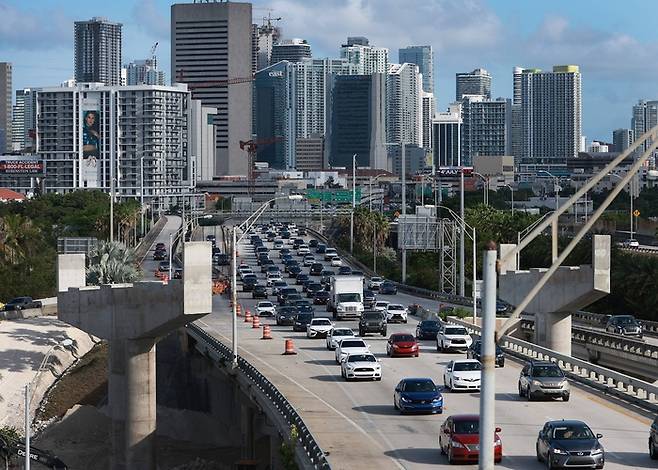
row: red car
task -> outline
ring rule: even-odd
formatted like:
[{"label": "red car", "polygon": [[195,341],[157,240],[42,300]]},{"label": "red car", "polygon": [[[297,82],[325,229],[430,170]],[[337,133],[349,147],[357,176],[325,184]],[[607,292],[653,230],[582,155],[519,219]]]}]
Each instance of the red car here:
[{"label": "red car", "polygon": [[419,357],[419,346],[417,340],[412,334],[404,333],[396,333],[391,335],[388,340],[386,348],[387,350],[387,355],[391,357],[398,356],[412,356]]},{"label": "red car", "polygon": [[[439,433],[438,442],[441,453],[448,456],[448,460],[450,464],[463,463],[477,463],[479,459],[479,415],[466,415],[454,415],[449,417],[442,425]],[[495,463],[500,463],[502,456],[502,443],[498,433],[502,430],[496,427],[494,437],[494,457]]]}]

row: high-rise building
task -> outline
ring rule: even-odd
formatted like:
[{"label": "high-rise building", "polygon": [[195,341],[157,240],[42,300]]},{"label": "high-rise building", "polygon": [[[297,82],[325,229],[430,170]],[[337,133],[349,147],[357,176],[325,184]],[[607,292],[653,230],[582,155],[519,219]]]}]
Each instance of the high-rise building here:
[{"label": "high-rise building", "polygon": [[634,141],[634,131],[631,129],[617,129],[613,131],[613,150],[616,152],[622,152],[629,148]]},{"label": "high-rise building", "polygon": [[315,134],[308,137],[296,139],[296,163],[295,168],[299,171],[316,171],[324,168],[324,136]]},{"label": "high-rise building", "polygon": [[432,148],[432,122],[434,118],[435,110],[435,101],[433,93],[423,92],[421,96],[422,102],[422,147],[428,152],[430,152]]},{"label": "high-rise building", "polygon": [[275,64],[280,61],[285,60],[293,63],[298,62],[306,58],[311,58],[312,56],[310,43],[309,45],[306,40],[295,38],[296,39],[285,40],[279,43],[273,44],[271,51],[271,56],[270,63]]},{"label": "high-rise building", "polygon": [[500,156],[509,154],[509,140],[511,113],[511,99],[486,100],[483,95],[464,95],[462,102],[461,158],[464,165],[471,166],[475,156]]},{"label": "high-rise building", "polygon": [[281,34],[279,28],[274,26],[272,22],[281,18],[263,18],[263,25],[253,25],[253,33],[252,46],[254,51],[253,55],[254,65],[254,73],[272,64],[271,59],[272,51],[274,44],[278,43]]},{"label": "high-rise building", "polygon": [[348,37],[347,43],[342,45],[340,51],[340,56],[356,66],[355,74],[357,74],[388,73],[389,63],[389,50],[385,48],[370,46],[367,38],[363,37]]},{"label": "high-rise building", "polygon": [[[631,125],[635,139],[639,139],[642,135],[657,125],[658,125],[658,100],[639,100],[638,104],[633,106]],[[635,152],[639,157],[648,147],[650,140],[648,140],[639,145]]]},{"label": "high-rise building", "polygon": [[109,22],[106,18],[95,17],[88,21],[76,21],[74,27],[75,42],[74,47],[74,61],[75,79],[77,83],[91,82],[102,83],[109,86],[121,85],[122,48],[122,23]]},{"label": "high-rise building", "polygon": [[353,155],[357,156],[357,165],[386,170],[390,169],[385,146],[386,74],[374,73],[369,75],[337,75],[332,77],[330,116],[329,133],[326,143],[327,161],[332,166],[351,167]]},{"label": "high-rise building", "polygon": [[289,93],[293,79],[293,68],[291,63],[287,61],[280,61],[256,73],[254,87],[257,112],[255,126],[258,143],[256,161],[269,163],[270,168],[279,169],[290,169],[295,167],[294,140],[294,110],[293,95]]},{"label": "high-rise building", "polygon": [[478,68],[468,73],[456,73],[456,100],[458,101],[462,100],[464,95],[483,95],[487,100],[491,100],[491,86],[492,78],[488,71],[482,68]]},{"label": "high-rise building", "polygon": [[36,99],[38,89],[27,89],[16,90],[16,96],[12,121],[12,146],[14,151],[29,152],[34,151],[36,137],[35,133],[36,125]]},{"label": "high-rise building", "polygon": [[424,45],[420,46],[410,46],[399,49],[398,61],[400,64],[407,63],[416,64],[419,68],[420,72],[422,75],[422,88],[424,92],[430,93],[434,94],[433,64],[434,58],[432,46],[428,45]]},{"label": "high-rise building", "polygon": [[146,84],[147,85],[157,85],[164,86],[165,82],[164,71],[158,70],[157,61],[154,57],[150,59],[136,60],[126,65],[126,81],[125,85],[129,86]]},{"label": "high-rise building", "polygon": [[0,62],[0,152],[11,151],[12,145],[12,64],[7,62]]},{"label": "high-rise building", "polygon": [[113,174],[117,196],[122,199],[143,197],[148,201],[154,198],[169,198],[189,191],[194,185],[194,167],[192,151],[197,155],[204,155],[188,141],[188,129],[206,126],[209,133],[212,126],[209,122],[189,122],[195,114],[189,112],[191,104],[190,94],[185,86],[167,87],[145,85],[121,87],[109,87],[96,84],[80,84],[75,87],[43,88],[37,94],[37,152],[44,161],[48,172],[45,189],[49,192],[67,192],[75,189],[96,188],[108,192]]},{"label": "high-rise building", "polygon": [[460,156],[462,119],[461,102],[451,104],[446,112],[442,112],[436,113],[433,123],[433,157],[432,164],[434,168],[445,166],[455,167],[461,164]]},{"label": "high-rise building", "polygon": [[187,83],[194,99],[200,99],[203,105],[217,108],[218,112],[214,121],[216,132],[215,170],[217,175],[248,175],[248,159],[245,151],[240,149],[239,142],[249,140],[252,134],[252,79],[253,75],[252,24],[252,7],[250,3],[228,2],[195,3],[175,4],[171,6],[171,81]]},{"label": "high-rise building", "polygon": [[388,143],[403,143],[422,147],[423,141],[422,128],[422,83],[418,66],[410,63],[390,64],[388,73],[386,89],[387,97],[386,114],[387,112],[386,124],[387,128],[386,137]]},{"label": "high-rise building", "polygon": [[567,65],[565,66],[554,66],[552,72],[544,72],[525,69],[521,75],[521,113],[523,150],[521,159],[523,164],[565,165],[568,159],[577,157],[580,146],[582,127],[581,77],[578,66]]}]

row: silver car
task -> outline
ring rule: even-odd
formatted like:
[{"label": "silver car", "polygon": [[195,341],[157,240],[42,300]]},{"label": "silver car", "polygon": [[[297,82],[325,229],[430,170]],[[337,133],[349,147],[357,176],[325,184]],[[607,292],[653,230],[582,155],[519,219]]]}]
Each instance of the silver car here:
[{"label": "silver car", "polygon": [[570,399],[570,385],[563,372],[556,363],[548,361],[536,361],[532,360],[521,371],[518,383],[518,389],[519,397],[525,397],[529,400],[540,398],[562,398],[564,402]]}]

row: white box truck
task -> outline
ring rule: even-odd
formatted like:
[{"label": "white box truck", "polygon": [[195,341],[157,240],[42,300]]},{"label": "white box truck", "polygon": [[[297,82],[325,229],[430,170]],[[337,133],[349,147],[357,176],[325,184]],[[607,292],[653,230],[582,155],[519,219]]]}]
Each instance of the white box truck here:
[{"label": "white box truck", "polygon": [[351,275],[338,275],[331,278],[330,297],[327,304],[327,310],[333,312],[333,319],[341,319],[347,317],[359,318],[364,310],[363,299],[363,276]]}]

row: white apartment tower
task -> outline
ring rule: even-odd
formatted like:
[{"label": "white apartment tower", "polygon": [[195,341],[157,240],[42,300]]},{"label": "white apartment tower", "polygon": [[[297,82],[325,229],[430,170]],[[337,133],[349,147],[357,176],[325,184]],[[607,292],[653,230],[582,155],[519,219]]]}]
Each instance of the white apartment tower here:
[{"label": "white apartment tower", "polygon": [[356,66],[355,74],[365,74],[380,73],[384,74],[388,73],[389,65],[389,50],[385,48],[370,46],[368,38],[362,37],[348,37],[347,43],[341,46],[340,53],[341,58]]},{"label": "white apartment tower", "polygon": [[422,146],[428,153],[432,148],[432,122],[434,118],[435,108],[435,101],[433,93],[424,92],[421,94],[422,104]]},{"label": "white apartment tower", "polygon": [[386,92],[387,98],[386,115],[387,143],[403,143],[423,147],[423,141],[422,79],[418,66],[414,64],[406,63],[402,64],[391,64],[388,71]]}]

